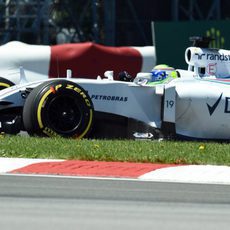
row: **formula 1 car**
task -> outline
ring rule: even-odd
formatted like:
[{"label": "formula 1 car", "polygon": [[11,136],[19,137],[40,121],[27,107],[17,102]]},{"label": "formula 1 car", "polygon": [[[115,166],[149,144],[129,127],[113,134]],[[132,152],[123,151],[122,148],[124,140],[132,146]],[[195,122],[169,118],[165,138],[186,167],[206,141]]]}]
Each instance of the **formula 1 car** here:
[{"label": "formula 1 car", "polygon": [[106,71],[104,78],[99,77],[95,80],[71,78],[71,70],[67,70],[67,78],[50,79],[33,82],[27,82],[22,70],[20,84],[9,87],[0,91],[0,132],[16,134],[22,130],[27,131],[30,135],[47,136],[53,137],[58,136],[77,138],[89,137],[96,138],[143,138],[152,139],[162,137],[204,139],[230,139],[230,86],[229,73],[230,51],[219,49],[207,49],[208,39],[194,38],[195,44],[191,47],[187,48],[185,52],[185,59],[188,65],[188,70],[175,69],[164,66],[159,66],[148,73],[139,73],[131,82],[129,77],[121,79],[129,81],[114,81],[112,71]]}]

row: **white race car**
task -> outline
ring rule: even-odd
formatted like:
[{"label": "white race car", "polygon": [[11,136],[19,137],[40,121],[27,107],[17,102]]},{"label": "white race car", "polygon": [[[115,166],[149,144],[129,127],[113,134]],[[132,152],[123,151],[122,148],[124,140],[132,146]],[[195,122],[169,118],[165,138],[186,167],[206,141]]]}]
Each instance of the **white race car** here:
[{"label": "white race car", "polygon": [[[139,73],[133,81],[115,81],[111,72],[107,71],[104,78],[99,78],[94,80],[71,78],[71,71],[67,70],[67,78],[50,79],[27,83],[26,78],[21,70],[21,83],[7,88],[0,91],[0,131],[15,134],[23,130],[27,131],[30,135],[49,136],[59,136],[77,138],[89,137],[98,138],[146,138],[153,139],[161,136],[177,138],[208,139],[230,139],[230,82],[229,75],[230,51],[226,50],[206,48],[206,40],[197,38],[195,46],[189,47],[185,53],[185,59],[188,64],[188,70],[173,69],[163,66],[159,66],[149,73]],[[7,85],[7,81],[0,79],[2,83]],[[123,76],[123,80],[131,80]]]}]

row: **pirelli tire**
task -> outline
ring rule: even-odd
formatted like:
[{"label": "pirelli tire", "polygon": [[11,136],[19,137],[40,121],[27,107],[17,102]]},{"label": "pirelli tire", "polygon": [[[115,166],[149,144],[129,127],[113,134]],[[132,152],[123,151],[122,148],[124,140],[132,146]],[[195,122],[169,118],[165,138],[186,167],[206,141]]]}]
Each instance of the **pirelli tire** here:
[{"label": "pirelli tire", "polygon": [[7,79],[0,77],[0,90],[3,90],[4,89],[12,86],[15,85],[14,83]]},{"label": "pirelli tire", "polygon": [[52,81],[43,83],[31,91],[25,102],[23,110],[23,122],[25,130],[31,135],[45,136],[54,137],[58,136],[74,138],[80,138],[87,137],[90,131],[92,126],[94,113],[93,104],[89,96],[85,90],[77,84],[73,82],[65,80],[54,80]]}]

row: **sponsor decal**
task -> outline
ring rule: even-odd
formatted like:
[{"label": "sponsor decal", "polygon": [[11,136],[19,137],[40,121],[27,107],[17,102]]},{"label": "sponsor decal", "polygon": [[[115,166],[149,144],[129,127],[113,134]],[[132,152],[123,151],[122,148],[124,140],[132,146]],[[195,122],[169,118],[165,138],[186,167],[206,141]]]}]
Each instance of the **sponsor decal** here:
[{"label": "sponsor decal", "polygon": [[[218,106],[222,98],[223,93],[221,93],[221,94],[217,100],[213,105],[208,105],[210,104],[206,103],[207,104],[210,116],[212,116],[212,115]],[[230,111],[230,97],[225,97],[225,100],[224,113],[228,113],[229,115]]]},{"label": "sponsor decal", "polygon": [[67,84],[66,89],[70,89],[75,91],[83,98],[85,102],[88,107],[91,107],[91,104],[86,95],[81,89],[73,85]]},{"label": "sponsor decal", "polygon": [[137,139],[141,139],[145,140],[146,139],[150,139],[154,137],[155,136],[151,133],[142,133],[136,132],[132,135]]},{"label": "sponsor decal", "polygon": [[216,109],[218,105],[221,100],[223,94],[222,92],[219,98],[218,98],[216,102],[212,105],[208,105],[210,104],[206,103],[207,104],[210,116],[213,114]]},{"label": "sponsor decal", "polygon": [[125,102],[129,101],[128,100],[128,97],[119,96],[109,95],[97,95],[93,94],[92,96],[91,94],[91,99],[94,100],[109,101]]},{"label": "sponsor decal", "polygon": [[196,53],[195,54],[198,58],[198,60],[202,60],[202,57],[206,54],[202,54]]},{"label": "sponsor decal", "polygon": [[44,129],[42,131],[43,133],[50,137],[60,137],[60,135],[59,135],[54,131],[48,127],[44,127]]},{"label": "sponsor decal", "polygon": [[218,61],[230,61],[230,54],[225,54],[217,53],[213,54],[215,53],[206,53],[198,54],[200,53],[195,53],[196,57],[197,55],[198,60],[203,60],[204,57],[205,60]]},{"label": "sponsor decal", "polygon": [[225,113],[230,113],[230,97],[226,97],[225,100]]},{"label": "sponsor decal", "polygon": [[217,63],[210,63],[209,65],[208,63],[207,70],[208,74],[211,75],[215,75],[217,71]]}]

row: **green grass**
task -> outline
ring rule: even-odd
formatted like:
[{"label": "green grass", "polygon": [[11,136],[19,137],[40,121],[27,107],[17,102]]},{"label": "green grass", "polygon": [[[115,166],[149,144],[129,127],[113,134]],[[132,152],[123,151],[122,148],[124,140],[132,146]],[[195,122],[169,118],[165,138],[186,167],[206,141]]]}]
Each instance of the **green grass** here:
[{"label": "green grass", "polygon": [[0,157],[38,158],[61,159],[97,160],[98,161],[114,161],[164,163],[189,164],[205,164],[226,165],[230,165],[230,157],[229,144],[225,143],[203,142],[189,142],[167,141],[144,141],[110,140],[76,140],[60,138],[42,138],[18,136],[12,136],[4,135],[0,137]]}]

